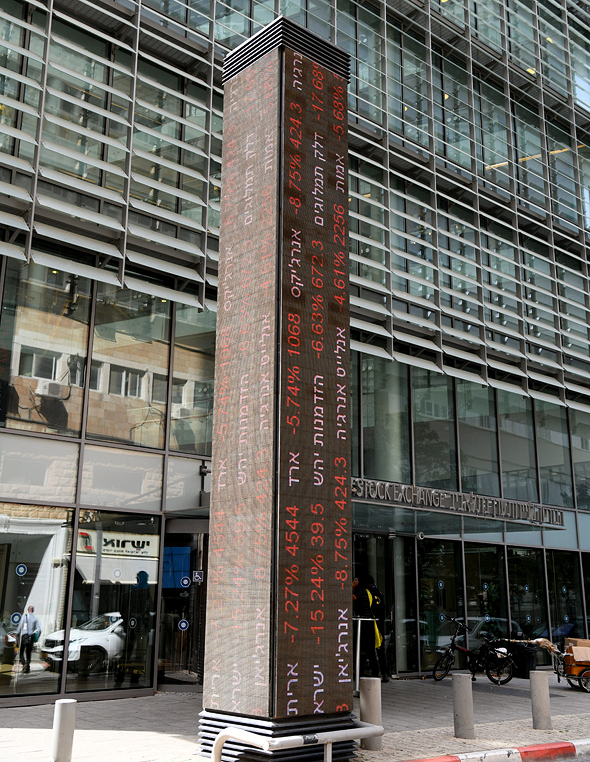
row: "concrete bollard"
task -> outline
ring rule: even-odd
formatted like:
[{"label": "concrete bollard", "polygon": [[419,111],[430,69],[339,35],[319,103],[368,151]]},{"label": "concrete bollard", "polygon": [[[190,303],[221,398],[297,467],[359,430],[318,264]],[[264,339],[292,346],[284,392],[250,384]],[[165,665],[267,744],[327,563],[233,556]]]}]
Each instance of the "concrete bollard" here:
[{"label": "concrete bollard", "polygon": [[53,728],[50,759],[50,762],[71,762],[74,732],[75,726],[75,709],[77,702],[75,699],[60,699],[55,702]]},{"label": "concrete bollard", "polygon": [[[379,726],[382,724],[381,698],[381,682],[380,678],[361,677],[360,680],[360,721]],[[377,751],[382,750],[382,738],[380,736],[361,739],[361,748],[368,750]]]},{"label": "concrete bollard", "polygon": [[472,682],[470,674],[452,674],[453,701],[454,721],[454,735],[456,738],[475,739],[473,712]]},{"label": "concrete bollard", "polygon": [[533,728],[541,730],[551,730],[552,728],[548,679],[548,673],[541,671],[530,671],[530,678],[531,700],[532,708]]}]

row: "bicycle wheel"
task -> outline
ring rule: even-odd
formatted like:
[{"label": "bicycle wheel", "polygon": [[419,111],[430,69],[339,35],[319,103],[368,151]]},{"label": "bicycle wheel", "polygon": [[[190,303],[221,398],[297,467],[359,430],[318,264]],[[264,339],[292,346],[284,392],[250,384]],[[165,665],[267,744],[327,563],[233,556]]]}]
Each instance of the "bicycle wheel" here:
[{"label": "bicycle wheel", "polygon": [[580,682],[579,680],[574,678],[567,677],[565,678],[568,684],[571,688],[576,690],[581,688]]},{"label": "bicycle wheel", "polygon": [[447,676],[453,665],[454,661],[454,657],[452,653],[446,652],[436,663],[433,669],[433,678],[435,681],[439,681],[443,679]]},{"label": "bicycle wheel", "polygon": [[586,692],[590,693],[590,669],[585,669],[580,673],[578,677],[579,687]]},{"label": "bicycle wheel", "polygon": [[486,675],[491,682],[498,685],[503,685],[508,683],[513,677],[514,665],[512,660],[508,657],[491,657],[486,665]]}]

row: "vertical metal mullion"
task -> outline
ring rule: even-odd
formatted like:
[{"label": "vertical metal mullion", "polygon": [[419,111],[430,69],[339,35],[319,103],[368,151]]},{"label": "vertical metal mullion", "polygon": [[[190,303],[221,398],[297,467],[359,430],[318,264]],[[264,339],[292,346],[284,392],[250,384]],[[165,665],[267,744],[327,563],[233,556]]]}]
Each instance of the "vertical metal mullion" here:
[{"label": "vertical metal mullion", "polygon": [[139,54],[139,43],[141,22],[142,0],[135,0],[136,4],[135,34],[131,85],[129,103],[130,112],[128,118],[129,124],[127,145],[128,151],[125,162],[125,171],[126,177],[123,194],[124,202],[122,220],[123,231],[120,240],[120,249],[122,256],[119,266],[119,279],[123,284],[125,270],[128,233],[131,177],[133,148],[134,124]]},{"label": "vertical metal mullion", "polygon": [[566,406],[566,424],[568,432],[569,456],[570,470],[572,490],[572,500],[574,509],[577,510],[577,496],[575,474],[575,468],[573,450],[572,424],[571,420],[572,412],[570,408]]},{"label": "vertical metal mullion", "polygon": [[166,507],[166,491],[168,470],[169,444],[171,425],[172,398],[174,375],[174,351],[175,347],[174,342],[176,321],[177,303],[172,301],[172,307],[170,315],[168,364],[168,376],[167,405],[164,432],[164,439],[163,448],[164,452],[163,459],[162,486],[161,510],[163,514]]},{"label": "vertical metal mullion", "polygon": [[77,548],[77,540],[79,528],[79,508],[75,508],[73,512],[74,518],[72,528],[71,548],[68,573],[67,596],[66,605],[64,609],[63,635],[62,670],[59,682],[59,695],[65,695],[67,684],[69,642],[70,637],[75,575]]},{"label": "vertical metal mullion", "polygon": [[[418,673],[422,675],[422,657],[420,645],[420,618],[421,614],[420,607],[420,583],[419,574],[418,551],[418,540],[414,530],[414,535],[413,539],[414,543],[414,550],[415,572],[414,576],[415,584],[416,616],[417,624],[416,626],[417,636]],[[414,518],[416,518],[416,511],[414,511]]]},{"label": "vertical metal mullion", "polygon": [[451,379],[453,390],[452,396],[454,407],[455,429],[455,465],[457,469],[457,489],[460,493],[462,490],[461,466],[460,447],[460,437],[459,422],[458,407],[457,386],[456,379],[450,376],[446,376]]},{"label": "vertical metal mullion", "polygon": [[160,514],[160,549],[158,565],[158,574],[155,601],[156,605],[154,628],[156,635],[154,639],[154,645],[152,657],[152,665],[153,685],[154,693],[157,689],[158,683],[158,670],[160,638],[161,633],[160,622],[162,603],[162,590],[164,549],[165,539],[165,517]]},{"label": "vertical metal mullion", "polygon": [[[507,603],[508,636],[512,635],[512,615],[510,589],[509,571],[508,554],[508,546],[506,542],[504,542],[503,546],[505,581],[505,591]],[[504,531],[504,538],[506,537],[506,533]],[[504,522],[505,526],[506,522]]]},{"label": "vertical metal mullion", "polygon": [[[580,550],[578,550],[580,583],[582,610],[582,614],[584,621],[584,633],[585,637],[588,637],[588,620],[587,618],[588,614],[586,602],[586,596],[583,559],[584,555]],[[578,524],[576,519],[576,528],[579,536]]]},{"label": "vertical metal mullion", "polygon": [[50,39],[51,35],[53,18],[53,0],[48,0],[46,27],[46,36],[44,48],[42,76],[40,84],[41,90],[39,99],[37,128],[35,134],[35,139],[36,143],[35,147],[33,168],[34,172],[31,185],[31,196],[32,200],[28,218],[29,229],[26,240],[25,249],[25,255],[27,263],[30,261],[32,246],[34,220],[36,207],[36,201],[40,161],[41,143],[47,84],[49,60]]},{"label": "vertical metal mullion", "polygon": [[542,554],[543,568],[544,572],[545,590],[546,609],[547,613],[548,633],[552,633],[551,599],[550,597],[548,573],[547,554],[548,550],[545,548],[544,541],[544,535],[543,538],[543,546],[541,550]]},{"label": "vertical metal mullion", "polygon": [[501,500],[504,498],[503,471],[500,426],[498,407],[498,390],[492,387],[493,391],[493,400],[495,408],[496,432],[496,438],[498,462],[498,468],[499,488]]},{"label": "vertical metal mullion", "polygon": [[536,403],[534,398],[530,398],[532,402],[533,431],[534,435],[534,447],[536,464],[536,471],[538,495],[538,502],[543,505],[543,499],[541,478],[539,458],[538,436],[537,431],[538,422],[537,421],[537,416]]},{"label": "vertical metal mullion", "polygon": [[413,378],[413,366],[409,365],[407,367],[408,390],[409,430],[410,480],[411,484],[416,484],[415,451],[414,418]]}]

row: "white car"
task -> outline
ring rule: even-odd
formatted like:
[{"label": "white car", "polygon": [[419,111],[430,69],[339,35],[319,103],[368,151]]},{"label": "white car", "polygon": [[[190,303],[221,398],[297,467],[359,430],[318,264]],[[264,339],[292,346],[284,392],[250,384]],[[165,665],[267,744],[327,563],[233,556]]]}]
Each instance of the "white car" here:
[{"label": "white car", "polygon": [[[126,636],[123,626],[123,620],[119,612],[107,612],[75,628],[71,628],[68,650],[68,668],[88,673],[105,671],[108,667],[122,656],[124,649]],[[64,629],[46,636],[41,652],[41,659],[47,662],[48,670],[59,670],[63,657],[63,649]]]}]

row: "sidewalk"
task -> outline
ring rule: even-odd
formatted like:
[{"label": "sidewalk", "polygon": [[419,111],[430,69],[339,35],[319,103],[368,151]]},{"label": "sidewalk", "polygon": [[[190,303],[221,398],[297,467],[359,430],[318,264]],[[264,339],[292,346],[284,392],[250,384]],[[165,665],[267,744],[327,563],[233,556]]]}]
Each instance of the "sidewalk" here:
[{"label": "sidewalk", "polygon": [[[514,678],[507,686],[494,686],[482,675],[473,686],[476,740],[454,739],[451,677],[437,683],[431,680],[394,680],[382,686],[383,723],[385,730],[382,752],[358,751],[365,762],[394,762],[511,748],[590,738],[590,694],[572,690],[564,683],[558,684],[552,672],[549,676],[553,731],[539,731],[532,728],[529,681]],[[201,706],[201,694],[165,692],[146,698],[84,702],[78,704],[73,756],[74,762],[197,762],[198,716]],[[50,749],[53,706],[0,709],[0,759],[4,762],[48,762]],[[355,700],[355,714],[359,714],[358,700]]]}]

